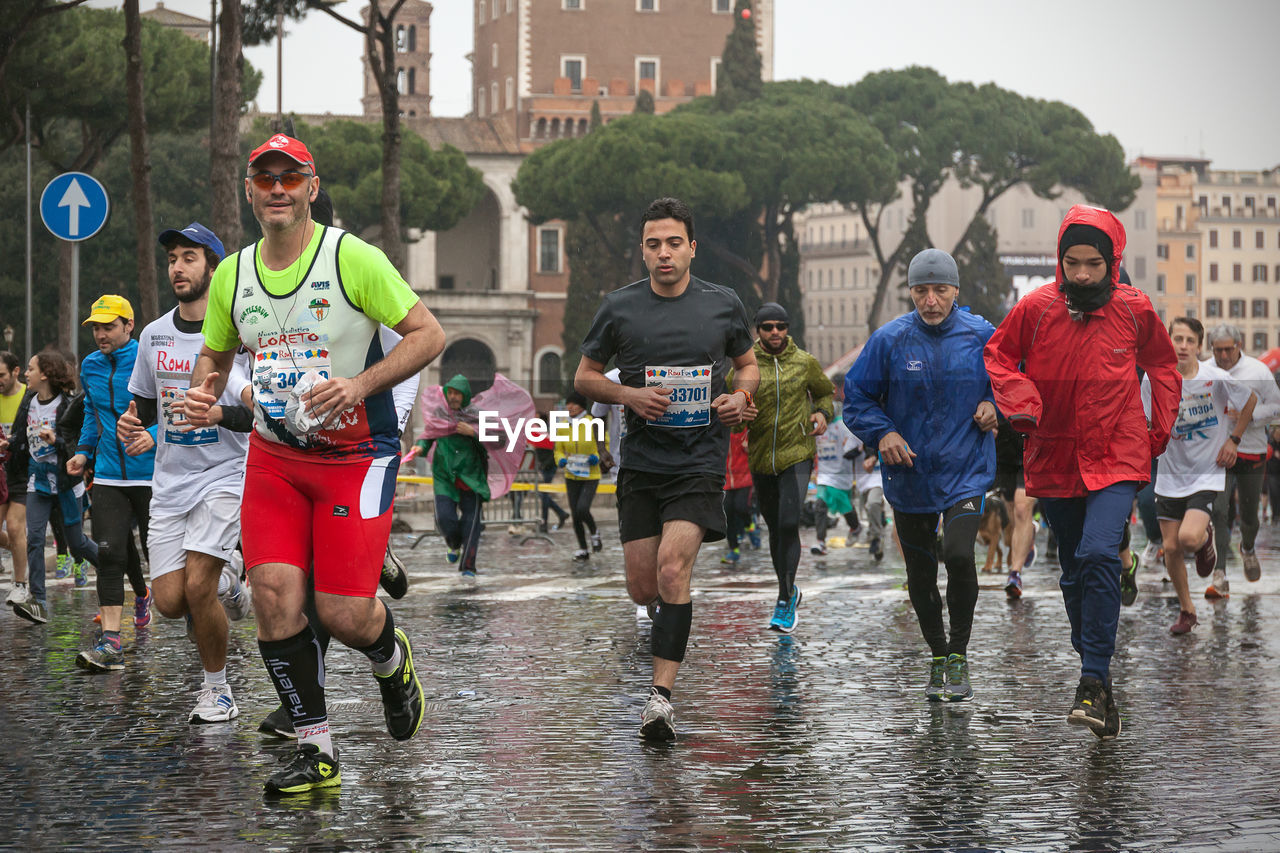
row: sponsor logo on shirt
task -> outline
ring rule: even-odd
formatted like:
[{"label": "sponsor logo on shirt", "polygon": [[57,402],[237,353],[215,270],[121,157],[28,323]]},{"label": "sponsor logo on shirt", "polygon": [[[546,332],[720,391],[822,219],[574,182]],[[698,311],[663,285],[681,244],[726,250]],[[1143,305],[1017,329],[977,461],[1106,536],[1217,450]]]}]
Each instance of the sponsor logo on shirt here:
[{"label": "sponsor logo on shirt", "polygon": [[251,286],[247,286],[242,289],[242,298],[247,298],[252,297],[253,293],[253,289]]},{"label": "sponsor logo on shirt", "polygon": [[263,307],[256,305],[251,305],[243,310],[239,317],[239,324],[254,324],[262,320],[268,319],[268,313]]},{"label": "sponsor logo on shirt", "polygon": [[908,360],[906,363],[906,369],[909,371],[923,371],[923,365],[921,361],[917,360]]},{"label": "sponsor logo on shirt", "polygon": [[190,358],[182,358],[175,356],[164,350],[156,350],[156,370],[161,371],[181,373],[189,373],[193,370]]},{"label": "sponsor logo on shirt", "polygon": [[174,338],[172,335],[164,334],[152,334],[150,337],[150,343],[152,347],[165,346],[174,346]]},{"label": "sponsor logo on shirt", "polygon": [[342,505],[335,505],[332,514],[335,517],[349,517],[349,507]]},{"label": "sponsor logo on shirt", "polygon": [[311,283],[311,288],[314,290],[329,290],[331,285],[327,279],[322,281],[315,281]]},{"label": "sponsor logo on shirt", "polygon": [[318,297],[310,301],[308,308],[318,322],[324,320],[330,310],[330,303],[324,298]]}]

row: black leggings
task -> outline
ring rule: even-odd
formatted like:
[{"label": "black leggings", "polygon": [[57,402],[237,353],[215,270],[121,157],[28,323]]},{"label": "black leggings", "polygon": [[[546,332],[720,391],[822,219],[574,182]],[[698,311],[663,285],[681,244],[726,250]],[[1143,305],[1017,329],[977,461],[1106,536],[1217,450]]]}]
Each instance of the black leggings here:
[{"label": "black leggings", "polygon": [[[544,525],[548,522],[548,511],[554,511],[562,524],[567,515],[550,493],[540,490],[541,504],[541,520]],[[557,469],[556,467],[540,469],[540,477],[543,484],[550,483],[554,478]]]},{"label": "black leggings", "polygon": [[592,535],[596,534],[597,528],[590,511],[598,486],[598,480],[577,480],[566,478],[565,482],[568,503],[573,523],[574,532],[581,550],[587,550],[588,548],[584,526],[589,529]]},{"label": "black leggings", "polygon": [[741,535],[750,524],[752,519],[751,508],[751,498],[752,488],[750,486],[742,488],[724,491],[724,508],[727,524],[727,537],[729,546],[732,550],[738,548]]},{"label": "black leggings", "polygon": [[978,495],[960,501],[942,514],[943,528],[942,556],[947,572],[947,607],[952,631],[949,643],[942,616],[941,598],[937,583],[938,571],[937,541],[938,513],[908,513],[895,510],[894,517],[906,564],[910,597],[924,637],[934,657],[941,657],[951,653],[966,654],[978,593],[978,585],[974,552],[976,536],[982,517],[984,496]]},{"label": "black leggings", "polygon": [[123,606],[123,578],[127,572],[134,595],[140,598],[147,594],[147,586],[133,541],[132,530],[136,520],[144,550],[146,549],[151,488],[146,486],[123,487],[99,484],[93,488],[92,522],[94,538],[99,548],[99,560],[97,574],[97,589],[100,606]]},{"label": "black leggings", "polygon": [[800,517],[812,468],[812,459],[794,465],[775,475],[751,472],[762,515],[768,527],[770,552],[779,587],[779,601],[788,601],[792,598],[794,582],[801,551],[800,532]]}]

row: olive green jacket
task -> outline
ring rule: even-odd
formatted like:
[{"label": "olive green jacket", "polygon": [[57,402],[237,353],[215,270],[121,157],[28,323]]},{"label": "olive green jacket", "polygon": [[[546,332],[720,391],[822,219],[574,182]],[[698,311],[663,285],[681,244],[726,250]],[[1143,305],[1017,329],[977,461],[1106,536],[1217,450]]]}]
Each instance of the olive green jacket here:
[{"label": "olive green jacket", "polygon": [[816,445],[810,416],[815,412],[822,412],[829,424],[833,415],[833,384],[815,357],[800,349],[789,336],[785,350],[776,356],[766,352],[758,339],[753,347],[760,373],[760,384],[753,398],[759,414],[748,426],[749,467],[753,473],[776,474],[815,455]]}]

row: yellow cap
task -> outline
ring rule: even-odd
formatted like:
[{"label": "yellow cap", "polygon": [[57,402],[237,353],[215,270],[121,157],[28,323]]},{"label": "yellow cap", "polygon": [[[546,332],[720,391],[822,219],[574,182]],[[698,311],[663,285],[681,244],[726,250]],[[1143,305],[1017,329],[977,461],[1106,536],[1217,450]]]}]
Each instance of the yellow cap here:
[{"label": "yellow cap", "polygon": [[92,306],[90,315],[81,325],[93,323],[111,323],[118,317],[127,320],[134,320],[134,312],[130,303],[125,297],[109,294],[97,299]]}]

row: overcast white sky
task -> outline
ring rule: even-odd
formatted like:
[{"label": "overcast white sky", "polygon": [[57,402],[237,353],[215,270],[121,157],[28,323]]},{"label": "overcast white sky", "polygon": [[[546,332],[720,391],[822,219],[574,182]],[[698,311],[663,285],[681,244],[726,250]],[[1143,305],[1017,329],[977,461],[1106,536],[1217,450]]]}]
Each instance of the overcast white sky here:
[{"label": "overcast white sky", "polygon": [[[1068,102],[1083,111],[1100,131],[1114,133],[1130,157],[1142,154],[1206,156],[1216,168],[1258,169],[1280,165],[1280,2],[1276,0],[1074,0],[1071,4],[1041,0],[914,0],[907,2],[848,0],[776,0],[775,78],[854,82],[870,71],[918,64],[932,66],[952,80],[991,81],[1025,95]],[[359,113],[361,36],[315,11],[285,36],[284,109],[302,112]],[[470,63],[473,3],[468,0],[436,0],[431,25],[433,113],[443,116],[465,115],[471,108]],[[275,47],[248,49],[248,58],[265,76],[258,106],[266,112],[276,109]],[[166,7],[207,18],[209,0],[166,0]],[[365,0],[346,0],[335,8],[357,20]],[[98,0],[93,4],[118,7],[120,3]]]}]

